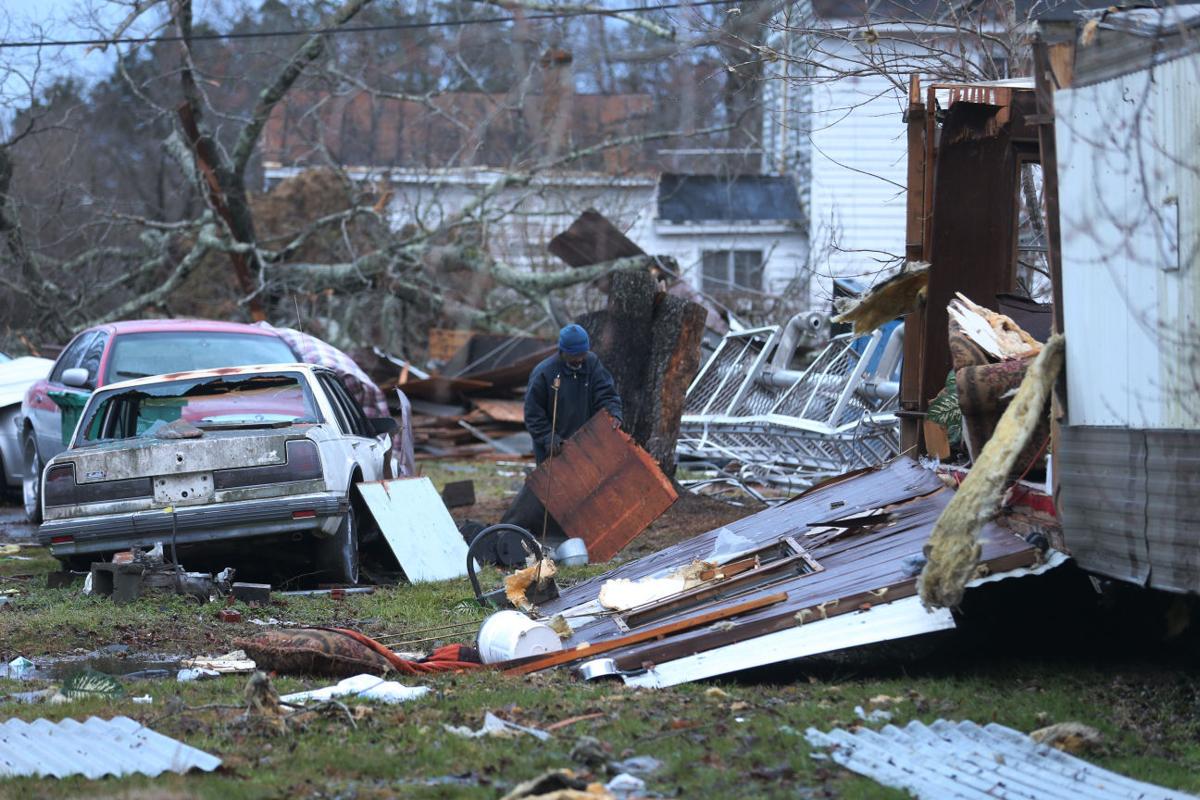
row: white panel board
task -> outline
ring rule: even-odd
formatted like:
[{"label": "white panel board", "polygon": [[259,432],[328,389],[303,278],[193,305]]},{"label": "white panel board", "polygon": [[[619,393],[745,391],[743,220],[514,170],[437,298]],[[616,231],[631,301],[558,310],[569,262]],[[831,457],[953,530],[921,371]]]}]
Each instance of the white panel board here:
[{"label": "white panel board", "polygon": [[467,545],[431,481],[427,476],[361,483],[356,486],[411,583],[451,579],[464,576],[466,572]]},{"label": "white panel board", "polygon": [[922,607],[919,597],[915,596],[872,607],[869,611],[855,612],[804,624],[791,629],[757,637],[658,665],[645,673],[624,678],[626,685],[648,688],[660,688],[775,663],[878,642],[889,641],[956,627],[951,612],[945,609],[928,612]]}]

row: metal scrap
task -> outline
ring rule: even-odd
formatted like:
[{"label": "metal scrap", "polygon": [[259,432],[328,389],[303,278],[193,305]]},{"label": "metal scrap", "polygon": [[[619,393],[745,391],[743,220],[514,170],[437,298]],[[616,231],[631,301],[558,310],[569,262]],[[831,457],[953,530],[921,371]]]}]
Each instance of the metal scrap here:
[{"label": "metal scrap", "polygon": [[221,765],[221,759],[156,732],[127,717],[119,716],[107,721],[94,716],[82,723],[69,718],[54,724],[42,718],[29,723],[13,718],[0,725],[0,777],[47,777],[62,778],[78,775],[94,780],[110,775],[117,777],[135,774],[157,776],[168,770],[182,774],[194,769],[210,772]]},{"label": "metal scrap", "polygon": [[703,459],[717,464],[740,463],[743,477],[802,487],[855,469],[879,465],[900,454],[898,418],[898,377],[903,348],[903,325],[856,338],[848,334],[835,337],[804,371],[789,368],[795,341],[785,342],[777,325],[728,334],[689,387],[681,423],[678,448],[680,455]]},{"label": "metal scrap", "polygon": [[993,723],[982,727],[970,721],[954,722],[940,719],[928,726],[916,720],[901,728],[889,725],[877,732],[861,726],[853,732],[836,728],[827,734],[810,727],[805,736],[813,746],[830,749],[829,757],[842,766],[888,786],[905,790],[922,800],[948,797],[989,799],[1004,798],[1087,797],[1096,800],[1182,800],[1192,795],[1129,779],[1032,740],[1018,731]]}]

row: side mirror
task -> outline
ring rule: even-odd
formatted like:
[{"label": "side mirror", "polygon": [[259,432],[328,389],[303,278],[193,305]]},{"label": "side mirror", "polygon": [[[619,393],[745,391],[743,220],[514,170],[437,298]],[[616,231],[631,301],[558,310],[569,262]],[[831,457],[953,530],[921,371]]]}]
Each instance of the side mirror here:
[{"label": "side mirror", "polygon": [[397,429],[398,425],[395,419],[391,417],[369,417],[368,420],[371,429],[374,435],[379,436],[385,434],[390,434]]},{"label": "side mirror", "polygon": [[79,388],[89,388],[89,373],[87,369],[78,367],[68,369],[63,372],[61,378],[64,385]]}]

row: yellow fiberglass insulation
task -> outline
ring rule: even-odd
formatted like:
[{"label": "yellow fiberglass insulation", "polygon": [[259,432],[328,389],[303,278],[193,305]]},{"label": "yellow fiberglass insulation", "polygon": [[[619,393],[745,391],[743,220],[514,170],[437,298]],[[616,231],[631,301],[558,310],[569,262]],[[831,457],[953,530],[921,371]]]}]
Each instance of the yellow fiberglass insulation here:
[{"label": "yellow fiberglass insulation", "polygon": [[1040,420],[1047,398],[1064,360],[1065,341],[1062,335],[1053,335],[1030,366],[1013,399],[1001,418],[991,438],[980,453],[969,473],[937,521],[924,550],[928,560],[918,580],[918,589],[923,603],[927,608],[954,607],[959,604],[966,585],[974,576],[981,549],[976,537],[982,526],[995,515],[1010,472],[1017,458]]}]

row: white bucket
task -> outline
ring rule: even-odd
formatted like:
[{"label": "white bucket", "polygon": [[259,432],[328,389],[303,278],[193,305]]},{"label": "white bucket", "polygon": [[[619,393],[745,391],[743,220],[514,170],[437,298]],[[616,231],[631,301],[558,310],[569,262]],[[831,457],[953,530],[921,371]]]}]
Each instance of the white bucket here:
[{"label": "white bucket", "polygon": [[490,616],[481,627],[478,639],[478,648],[484,664],[492,664],[513,659],[561,651],[563,646],[558,635],[546,625],[535,621],[519,611],[504,610]]}]

